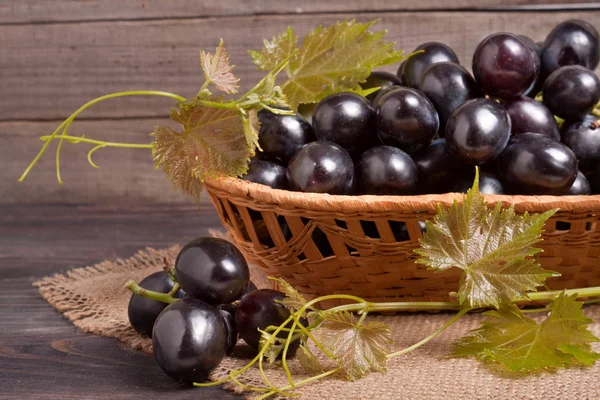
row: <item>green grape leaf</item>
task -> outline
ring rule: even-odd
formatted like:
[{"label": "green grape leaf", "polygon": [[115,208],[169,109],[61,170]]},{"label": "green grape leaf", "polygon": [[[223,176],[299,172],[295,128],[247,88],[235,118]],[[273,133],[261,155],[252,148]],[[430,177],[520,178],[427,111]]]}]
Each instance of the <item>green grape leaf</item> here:
[{"label": "green grape leaf", "polygon": [[356,380],[370,372],[375,371],[384,372],[386,368],[387,356],[389,345],[393,343],[389,326],[381,322],[369,322],[365,324],[358,325],[353,314],[349,312],[344,311],[340,312],[326,312],[322,314],[324,319],[322,323],[312,331],[313,337],[331,353],[342,368],[349,380]]},{"label": "green grape leaf", "polygon": [[277,67],[280,62],[291,56],[297,49],[297,38],[291,27],[288,27],[286,31],[273,38],[273,41],[263,40],[263,48],[261,52],[250,50],[249,52],[255,64],[262,70],[271,70]]},{"label": "green grape leaf", "polygon": [[280,291],[284,293],[286,297],[279,302],[294,311],[300,310],[307,302],[305,298],[291,285],[283,279],[279,278],[269,277],[270,280],[275,281],[278,285]]},{"label": "green grape leaf", "polygon": [[591,365],[600,358],[600,354],[592,351],[589,344],[600,340],[588,330],[588,325],[593,321],[585,316],[581,308],[584,303],[576,301],[577,295],[566,296],[563,291],[552,304],[550,315],[543,322],[539,323],[525,316],[514,306],[508,306],[497,311],[489,311],[484,314],[486,318],[479,329],[472,331],[471,335],[460,339],[455,345],[452,356],[459,357],[475,356],[482,360],[499,362],[512,372],[533,372],[549,368],[562,367],[574,365]]},{"label": "green grape leaf", "polygon": [[[258,121],[255,110],[250,110],[247,117],[242,117],[237,110],[208,107],[196,104],[172,110],[171,116],[172,120],[182,125],[183,130],[178,132],[167,126],[158,126],[152,134],[154,138],[153,144],[153,155],[157,168],[160,167],[168,176],[176,187],[193,196],[198,200],[203,187],[202,183],[206,177],[223,175],[238,176],[243,174],[247,169],[248,160],[254,153],[256,138],[252,136],[258,132]],[[252,126],[251,132],[247,124]]]},{"label": "green grape leaf", "polygon": [[285,70],[289,78],[280,86],[292,108],[297,109],[299,104],[317,102],[329,94],[342,91],[359,89],[359,83],[364,82],[373,68],[397,62],[405,58],[402,52],[394,50],[394,43],[389,43],[384,40],[385,31],[374,33],[368,30],[376,22],[359,23],[353,20],[337,22],[329,27],[320,26],[309,33],[304,39],[302,44],[298,49],[296,37],[290,27],[286,32],[274,38],[271,42],[265,41],[262,52],[251,52],[255,64],[261,69],[271,69],[287,57],[292,56]]},{"label": "green grape leaf", "polygon": [[443,271],[453,267],[461,268],[463,272],[458,294],[460,303],[474,308],[491,306],[497,308],[519,298],[527,298],[525,291],[532,291],[543,284],[546,278],[560,275],[554,272],[542,269],[532,256],[542,251],[533,245],[541,240],[541,233],[545,222],[554,214],[556,210],[548,211],[542,214],[516,214],[513,207],[503,209],[499,202],[494,209],[490,210],[484,196],[478,190],[478,172],[474,184],[461,203],[455,202],[447,211],[439,207],[433,223],[428,220],[425,233],[420,241],[421,246],[414,251],[421,256],[417,261],[435,271]]},{"label": "green grape leaf", "polygon": [[310,374],[315,375],[319,374],[323,372],[323,368],[317,357],[315,355],[310,349],[306,343],[302,343],[296,353],[296,357],[300,364],[306,372]]},{"label": "green grape leaf", "polygon": [[229,56],[226,50],[223,46],[223,42],[222,38],[219,45],[216,49],[214,54],[208,53],[201,50],[200,53],[200,62],[206,81],[213,84],[221,91],[230,94],[234,94],[238,92],[239,82],[240,79],[233,75],[232,70],[233,66],[229,62]]}]

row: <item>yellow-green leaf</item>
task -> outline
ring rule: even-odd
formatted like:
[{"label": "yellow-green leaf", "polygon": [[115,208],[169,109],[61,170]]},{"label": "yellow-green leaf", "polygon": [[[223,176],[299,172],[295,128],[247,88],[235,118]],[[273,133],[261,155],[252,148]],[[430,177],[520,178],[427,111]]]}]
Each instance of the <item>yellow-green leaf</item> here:
[{"label": "yellow-green leaf", "polygon": [[257,128],[252,132],[248,132],[248,125],[258,124],[255,111],[251,111],[247,124],[237,110],[216,108],[199,105],[191,105],[173,111],[171,115],[172,120],[182,125],[183,130],[178,132],[167,126],[160,126],[154,129],[153,154],[156,166],[161,168],[169,177],[176,187],[198,199],[202,189],[202,183],[206,177],[223,175],[238,176],[244,173],[247,169],[247,163],[254,150],[253,143],[257,140],[251,136],[257,132]]},{"label": "yellow-green leaf", "polygon": [[279,302],[294,311],[300,310],[307,302],[305,298],[291,285],[283,279],[279,278],[269,277],[270,280],[277,282],[280,291],[284,293],[286,297]]},{"label": "yellow-green leaf", "polygon": [[368,30],[375,21],[364,23],[346,20],[337,22],[333,25],[328,27],[319,26],[307,35],[298,49],[296,37],[290,29],[285,33],[276,37],[270,42],[266,41],[261,52],[251,52],[254,62],[262,69],[270,69],[289,56],[297,49],[299,54],[293,55],[285,70],[289,78],[280,86],[292,108],[297,109],[299,104],[317,102],[328,94],[346,90],[359,90],[359,83],[364,82],[374,67],[395,63],[403,59],[403,53],[394,50],[394,44],[384,41],[385,31],[374,33]]},{"label": "yellow-green leaf", "polygon": [[512,206],[504,210],[499,202],[494,209],[490,210],[484,196],[478,190],[478,173],[473,187],[460,203],[456,201],[447,211],[440,207],[433,223],[428,221],[426,232],[420,242],[422,246],[414,251],[421,256],[417,261],[436,271],[443,271],[455,266],[463,270],[459,292],[459,301],[472,308],[493,306],[497,308],[517,298],[526,298],[525,292],[534,290],[543,284],[546,278],[559,275],[554,272],[542,269],[532,257],[542,250],[532,246],[541,240],[541,234],[545,221],[554,214],[556,210],[548,211],[542,214],[529,214],[517,215]]},{"label": "yellow-green leaf", "polygon": [[302,343],[300,347],[296,353],[296,357],[300,364],[307,373],[314,375],[319,374],[323,372],[323,368],[321,364],[315,355],[310,349],[307,344]]},{"label": "yellow-green leaf", "polygon": [[346,312],[323,313],[324,320],[311,334],[331,353],[342,368],[349,380],[355,380],[373,371],[385,372],[389,346],[393,343],[389,326],[381,322],[369,322],[365,324],[358,325],[353,314]]},{"label": "yellow-green leaf", "polygon": [[563,291],[553,303],[550,314],[546,320],[540,323],[526,317],[514,306],[504,308],[498,311],[490,311],[483,314],[487,317],[481,327],[468,336],[459,340],[454,349],[453,356],[460,357],[475,356],[483,360],[499,362],[513,372],[531,372],[549,368],[577,365],[593,365],[600,355],[590,349],[590,343],[600,341],[588,329],[588,325],[593,321],[585,316],[581,308],[583,303],[576,301],[576,295],[566,296]]},{"label": "yellow-green leaf", "polygon": [[200,50],[200,62],[206,81],[207,81],[213,84],[220,90],[231,95],[237,93],[239,80],[232,72],[233,67],[229,62],[229,56],[226,50],[223,46],[223,40],[221,40],[219,45],[216,49],[215,53],[211,54]]}]

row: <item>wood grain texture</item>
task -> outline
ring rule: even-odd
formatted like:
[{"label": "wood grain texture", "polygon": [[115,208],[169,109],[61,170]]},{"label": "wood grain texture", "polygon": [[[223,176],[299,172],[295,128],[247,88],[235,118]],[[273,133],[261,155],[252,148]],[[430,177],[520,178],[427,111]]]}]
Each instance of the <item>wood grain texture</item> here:
[{"label": "wood grain texture", "polygon": [[[180,202],[193,204],[195,200],[175,190],[162,171],[154,168],[150,149],[103,149],[95,153],[93,160],[101,168],[97,169],[88,164],[87,153],[93,146],[85,144],[72,145],[65,141],[61,155],[61,168],[64,185],[59,185],[56,178],[55,159],[55,150],[58,142],[53,143],[37,165],[30,173],[23,183],[16,181],[43,145],[37,138],[51,133],[59,124],[58,122],[11,122],[0,124],[0,158],[2,165],[0,180],[1,203],[117,203],[122,204]],[[149,134],[156,125],[170,123],[167,119],[80,121],[73,124],[71,133],[78,136],[84,134],[89,138],[130,143],[151,143]]]},{"label": "wood grain texture", "polygon": [[165,247],[177,243],[182,244],[194,237],[205,234],[207,229],[220,227],[215,212],[208,208],[201,216],[195,208],[174,205],[146,208],[115,208],[48,206],[28,207],[0,207],[0,303],[2,307],[0,330],[0,399],[179,399],[235,399],[242,398],[218,388],[196,389],[179,387],[162,372],[152,357],[142,353],[122,348],[118,341],[82,333],[50,306],[31,285],[33,279],[73,267],[89,265],[108,258],[128,257],[144,246]]},{"label": "wood grain texture", "polygon": [[[291,24],[301,36],[320,23],[329,24],[343,18],[356,18],[362,21],[373,19],[373,14],[357,14],[287,15],[247,17],[227,17],[198,20],[127,21],[65,24],[3,26],[0,38],[0,80],[3,86],[3,94],[0,98],[0,120],[62,119],[67,116],[87,100],[111,92],[138,89],[151,89],[171,91],[187,97],[194,96],[202,81],[198,58],[198,49],[213,49],[222,37],[236,66],[235,72],[241,77],[243,90],[263,76],[251,63],[246,50],[260,47],[263,38],[275,35]],[[376,27],[389,30],[388,38],[397,41],[397,47],[410,51],[423,42],[433,40],[443,41],[454,48],[464,66],[469,66],[473,50],[480,40],[492,32],[509,31],[532,36],[536,40],[542,39],[558,21],[569,18],[583,18],[596,26],[600,25],[600,11],[549,13],[527,12],[498,13],[494,12],[454,13],[442,12],[420,13],[384,13]],[[142,97],[117,100],[95,106],[83,115],[87,118],[148,117],[164,115],[167,108],[164,99]]]},{"label": "wood grain texture", "polygon": [[127,1],[113,0],[23,0],[16,1],[2,0],[0,4],[0,24],[15,23],[74,21],[87,21],[113,19],[124,20],[178,18],[191,18],[230,15],[288,14],[350,12],[377,12],[410,10],[469,9],[506,9],[526,7],[532,9],[540,8],[599,7],[593,0],[570,1],[566,0],[461,0],[423,0],[417,1],[407,0],[387,1],[383,0],[363,1],[329,1],[309,0],[300,2],[268,0],[251,0],[247,1],[231,0],[218,1],[206,0],[131,0]]}]

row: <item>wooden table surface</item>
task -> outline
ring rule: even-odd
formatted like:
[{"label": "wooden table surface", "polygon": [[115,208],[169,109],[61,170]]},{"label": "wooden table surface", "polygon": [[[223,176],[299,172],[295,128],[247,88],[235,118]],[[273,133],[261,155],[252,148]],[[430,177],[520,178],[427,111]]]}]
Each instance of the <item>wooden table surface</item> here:
[{"label": "wooden table surface", "polygon": [[161,205],[133,208],[112,208],[96,206],[39,206],[0,206],[0,399],[7,399],[227,399],[242,398],[219,388],[201,389],[179,387],[162,372],[152,357],[140,352],[123,348],[118,341],[81,332],[42,298],[32,284],[36,278],[109,259],[132,256],[138,249],[148,246],[159,248],[185,242],[191,238],[205,234],[209,228],[221,227],[215,211],[207,205],[200,214],[195,206]]}]

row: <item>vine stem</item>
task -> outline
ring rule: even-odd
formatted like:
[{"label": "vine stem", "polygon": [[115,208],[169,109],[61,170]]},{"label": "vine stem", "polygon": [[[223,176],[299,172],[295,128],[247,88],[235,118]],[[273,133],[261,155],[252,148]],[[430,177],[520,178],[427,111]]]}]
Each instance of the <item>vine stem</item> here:
[{"label": "vine stem", "polygon": [[[297,387],[314,381],[328,376],[334,374],[338,372],[343,368],[338,367],[331,370],[309,378],[299,381],[295,383],[295,387]],[[256,400],[262,400],[266,399],[271,396],[278,393],[275,391],[270,391]],[[288,390],[294,388],[290,385],[281,389],[283,391]]]},{"label": "vine stem", "polygon": [[[109,99],[129,96],[148,95],[172,98],[180,102],[187,100],[183,97],[169,92],[141,90],[142,91],[130,91],[113,93],[96,98],[88,102],[82,106],[61,123],[57,129],[50,135],[46,137],[46,142],[18,180],[19,182],[23,181],[34,166],[35,166],[47,149],[50,143],[59,133],[62,128],[65,134],[70,125],[76,117],[88,108],[98,103]],[[60,171],[58,159],[60,152],[60,146],[57,153],[57,176],[59,183],[63,183],[60,177]],[[66,139],[66,135],[61,135],[61,142]]]},{"label": "vine stem", "polygon": [[412,351],[425,344],[436,337],[447,329],[451,325],[467,313],[473,309],[467,308],[462,309],[449,320],[445,324],[439,328],[433,333],[420,341],[408,347],[396,352],[386,355],[388,359],[402,355]]},{"label": "vine stem", "polygon": [[154,300],[170,304],[180,300],[180,299],[174,297],[169,294],[157,292],[145,289],[140,286],[133,280],[129,280],[125,285],[125,288],[129,289],[134,294]]}]

